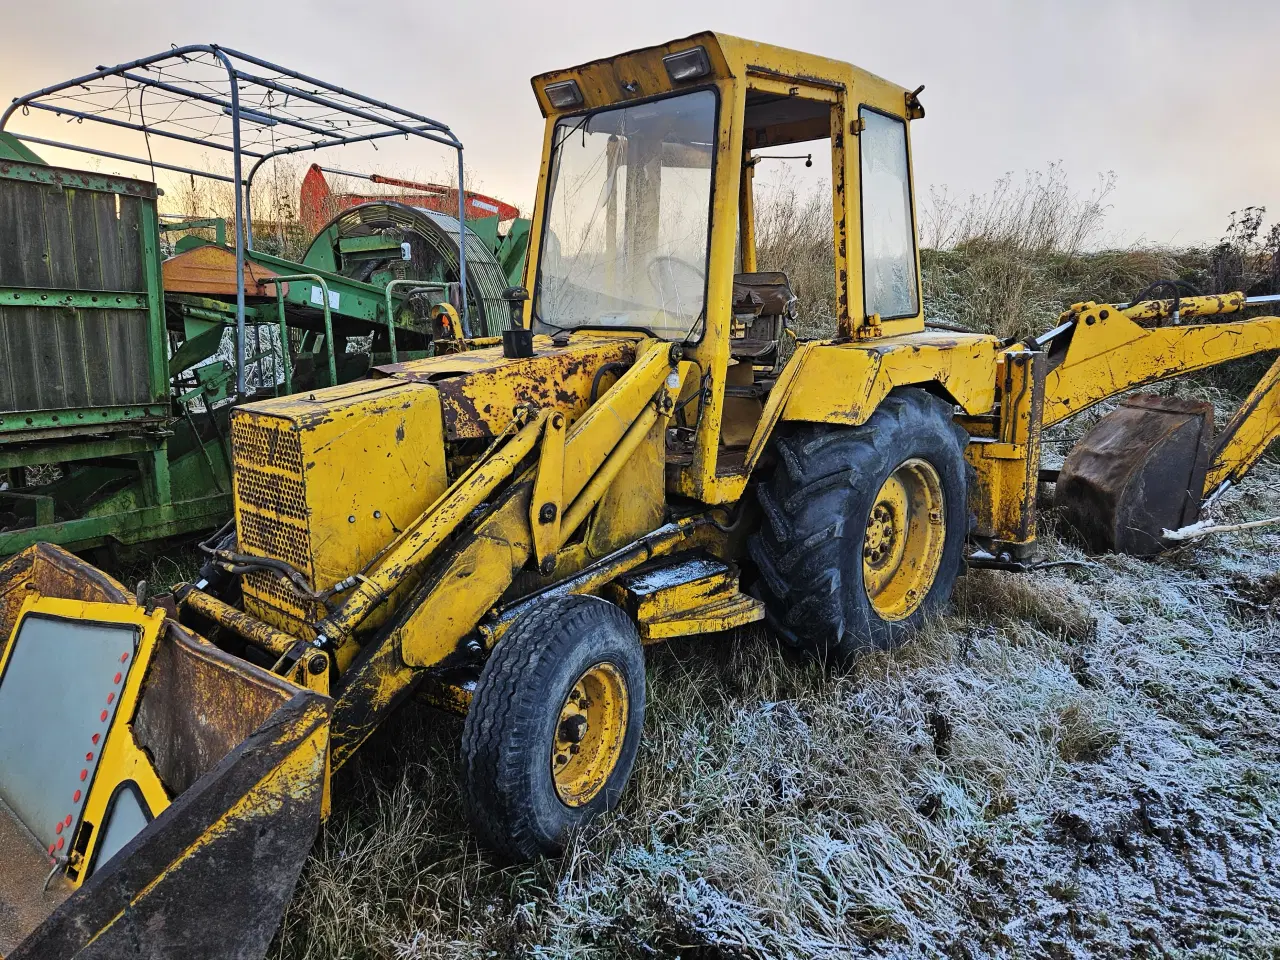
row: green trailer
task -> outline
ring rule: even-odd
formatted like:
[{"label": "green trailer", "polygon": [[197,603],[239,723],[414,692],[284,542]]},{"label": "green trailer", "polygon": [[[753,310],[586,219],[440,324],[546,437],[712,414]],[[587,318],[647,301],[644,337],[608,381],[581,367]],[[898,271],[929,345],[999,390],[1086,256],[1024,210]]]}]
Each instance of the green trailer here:
[{"label": "green trailer", "polygon": [[[275,157],[392,137],[418,137],[456,150],[461,187],[461,143],[444,124],[226,48],[191,45],[99,71],[16,98],[0,118],[0,559],[44,540],[76,551],[140,543],[212,530],[231,517],[231,489],[227,423],[233,405],[260,397],[321,387],[369,375],[375,366],[433,353],[433,310],[452,307],[469,333],[492,334],[506,315],[500,294],[521,269],[528,222],[521,221],[499,238],[496,222],[468,224],[462,200],[456,219],[389,201],[349,209],[320,231],[299,263],[254,248],[247,196],[254,174]],[[236,196],[234,220],[194,219],[175,223],[159,214],[155,182],[50,166],[34,150],[44,145],[232,184]],[[146,139],[146,153],[125,154],[6,128],[11,119],[50,114],[81,128],[129,128]],[[188,126],[143,120],[119,93],[181,98],[189,106]],[[199,148],[229,154],[233,174],[187,166],[157,148],[198,142]],[[350,122],[318,128],[313,119],[319,106]],[[162,235],[187,234],[162,258]],[[206,136],[191,138],[189,124],[205,122]],[[212,263],[220,281],[204,289]],[[214,232],[212,241],[193,233],[199,226]],[[183,275],[182,260],[201,261]]]},{"label": "green trailer", "polygon": [[113,538],[125,542],[181,535],[215,525],[231,508],[227,459],[208,455],[206,444],[214,435],[213,418],[175,420],[170,396],[169,345],[162,287],[155,185],[144,181],[64,169],[34,162],[0,163],[0,261],[0,470],[5,472],[0,501],[0,555],[12,554],[41,539],[83,549]]}]

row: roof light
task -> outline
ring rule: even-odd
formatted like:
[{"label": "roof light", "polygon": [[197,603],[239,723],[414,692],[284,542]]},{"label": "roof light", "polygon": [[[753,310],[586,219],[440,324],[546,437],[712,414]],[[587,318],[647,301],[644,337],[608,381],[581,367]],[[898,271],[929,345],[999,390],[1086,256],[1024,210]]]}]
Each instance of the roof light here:
[{"label": "roof light", "polygon": [[708,56],[704,47],[699,46],[691,49],[668,55],[663,58],[663,63],[669,76],[673,83],[682,83],[698,79],[707,76],[712,71]]},{"label": "roof light", "polygon": [[584,101],[582,93],[575,80],[568,80],[549,84],[543,89],[552,106],[558,109],[564,109],[581,105]]}]

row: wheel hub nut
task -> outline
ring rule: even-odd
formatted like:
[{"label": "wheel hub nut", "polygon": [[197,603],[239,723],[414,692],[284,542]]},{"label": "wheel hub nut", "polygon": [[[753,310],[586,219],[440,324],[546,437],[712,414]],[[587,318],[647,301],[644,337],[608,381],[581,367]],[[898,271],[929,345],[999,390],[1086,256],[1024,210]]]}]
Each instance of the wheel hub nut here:
[{"label": "wheel hub nut", "polygon": [[559,735],[560,739],[566,742],[577,744],[584,738],[588,724],[586,717],[579,714],[565,719],[560,723]]},{"label": "wheel hub nut", "polygon": [[866,529],[864,544],[864,555],[869,562],[876,565],[885,558],[896,535],[893,512],[886,504],[880,502],[873,510]]}]

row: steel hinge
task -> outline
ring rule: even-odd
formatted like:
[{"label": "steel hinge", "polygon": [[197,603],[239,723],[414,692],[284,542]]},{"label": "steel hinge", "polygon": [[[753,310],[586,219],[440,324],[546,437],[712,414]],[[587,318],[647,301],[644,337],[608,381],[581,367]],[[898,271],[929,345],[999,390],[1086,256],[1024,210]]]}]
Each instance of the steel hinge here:
[{"label": "steel hinge", "polygon": [[852,135],[857,135],[864,131],[866,126],[865,118],[861,117],[855,117],[850,124],[850,131]]}]

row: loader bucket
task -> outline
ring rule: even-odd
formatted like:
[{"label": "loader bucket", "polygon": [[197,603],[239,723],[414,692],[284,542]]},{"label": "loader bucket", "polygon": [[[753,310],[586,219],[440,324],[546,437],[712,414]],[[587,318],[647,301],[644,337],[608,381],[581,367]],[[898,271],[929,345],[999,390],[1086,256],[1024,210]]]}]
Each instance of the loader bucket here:
[{"label": "loader bucket", "polygon": [[1142,556],[1152,555],[1163,549],[1162,530],[1179,528],[1196,520],[1203,491],[1213,425],[1213,408],[1208,403],[1144,395],[1129,398],[1122,406],[1105,416],[1075,444],[1059,474],[1054,499],[1063,519],[1093,552],[1119,552]]},{"label": "loader bucket", "polygon": [[262,957],[271,941],[318,828],[325,796],[330,701],[228,654],[164,616],[138,607],[118,583],[58,548],[40,544],[0,565],[0,911],[0,958]]}]

